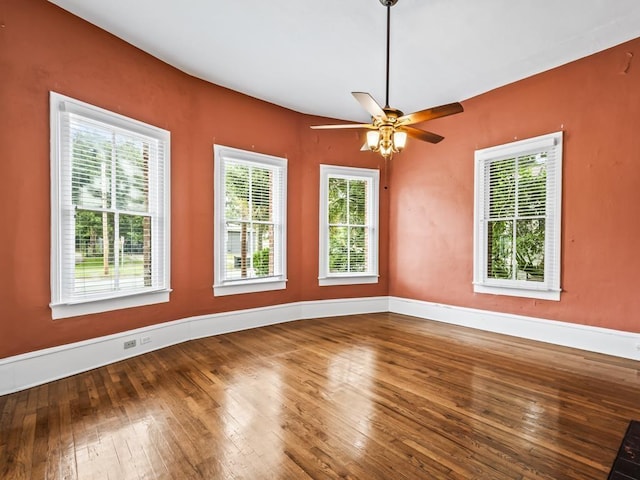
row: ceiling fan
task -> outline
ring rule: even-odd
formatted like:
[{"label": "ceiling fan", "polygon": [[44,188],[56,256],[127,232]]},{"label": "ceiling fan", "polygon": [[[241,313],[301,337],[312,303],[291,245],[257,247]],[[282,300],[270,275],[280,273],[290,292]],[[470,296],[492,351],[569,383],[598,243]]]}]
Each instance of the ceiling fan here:
[{"label": "ceiling fan", "polygon": [[390,41],[390,8],[396,4],[398,0],[380,0],[381,4],[387,8],[386,76],[386,97],[385,108],[381,107],[369,93],[361,92],[352,92],[352,94],[364,109],[371,114],[373,121],[369,124],[344,124],[311,126],[312,129],[367,129],[366,142],[360,150],[369,150],[380,153],[385,159],[391,158],[393,154],[402,150],[406,144],[407,136],[431,143],[437,143],[445,138],[437,134],[416,128],[410,125],[462,112],[464,107],[458,102],[430,108],[405,115],[400,110],[389,107],[389,73]]}]

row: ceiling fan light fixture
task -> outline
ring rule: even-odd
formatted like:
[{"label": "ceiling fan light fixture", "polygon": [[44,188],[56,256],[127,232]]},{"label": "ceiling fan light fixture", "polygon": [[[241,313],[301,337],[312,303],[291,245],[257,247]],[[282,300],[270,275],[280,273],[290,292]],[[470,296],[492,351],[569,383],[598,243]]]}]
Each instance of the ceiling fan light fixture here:
[{"label": "ceiling fan light fixture", "polygon": [[380,106],[370,94],[363,92],[351,92],[354,97],[371,116],[371,124],[347,124],[310,126],[314,129],[370,129],[366,134],[366,141],[360,150],[379,153],[387,160],[405,148],[408,136],[418,140],[436,144],[445,137],[410,126],[414,124],[462,112],[464,107],[459,103],[452,103],[419,111],[406,115],[402,111],[389,107],[390,33],[390,10],[399,0],[378,0],[387,10],[386,49],[386,98],[385,107]]},{"label": "ceiling fan light fixture", "polygon": [[405,147],[407,138],[407,133],[403,131],[395,130],[392,126],[384,125],[377,130],[372,130],[366,133],[366,144],[369,150],[380,154],[386,159],[391,158],[392,154],[400,152]]}]

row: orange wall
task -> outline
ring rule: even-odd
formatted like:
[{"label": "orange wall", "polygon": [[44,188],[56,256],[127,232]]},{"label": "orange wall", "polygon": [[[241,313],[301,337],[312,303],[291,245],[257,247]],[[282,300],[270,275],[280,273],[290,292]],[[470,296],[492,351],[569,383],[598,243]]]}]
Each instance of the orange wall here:
[{"label": "orange wall", "polygon": [[[362,139],[353,132],[315,132],[307,126],[328,121],[299,114],[192,78],[43,0],[3,0],[0,6],[0,222],[4,226],[0,242],[0,358],[34,350],[197,315],[290,302],[330,298],[390,295],[639,332],[640,297],[634,292],[638,261],[635,248],[640,230],[636,212],[640,201],[640,67],[633,62],[625,74],[627,52],[640,53],[640,38],[616,48],[465,101],[465,113],[431,122],[427,127],[448,137],[437,146],[413,142],[391,162],[390,190],[381,190],[380,284],[349,287],[317,287],[319,164],[325,163],[382,168],[381,183],[385,185],[384,163],[374,154],[357,152]],[[167,129],[172,132],[172,291],[170,303],[53,321],[50,313],[49,258],[50,241],[48,92],[52,90]],[[474,294],[472,288],[473,150],[559,130],[565,130],[563,203],[562,300],[555,302]],[[213,169],[212,148],[213,142],[289,158],[288,247],[288,288],[284,291],[214,298],[212,294],[213,272]]]},{"label": "orange wall", "polygon": [[[373,154],[358,154],[359,139],[339,132],[313,133],[307,126],[327,119],[314,119],[190,77],[44,0],[3,0],[0,6],[0,208],[3,231],[0,238],[0,358],[39,349],[197,315],[313,299],[386,295],[388,291],[387,275],[388,245],[386,236],[381,237],[380,284],[354,287],[322,287],[317,286],[319,163],[372,166]],[[170,303],[53,321],[48,304],[50,300],[49,94],[52,90],[172,131],[171,176],[172,199],[171,282],[173,290]],[[217,143],[289,158],[288,221],[288,287],[284,291],[213,298],[213,144]],[[381,200],[382,232],[387,232],[388,199],[384,194]]]},{"label": "orange wall", "polygon": [[[433,121],[426,127],[447,137],[437,146],[412,143],[391,165],[390,274],[390,295],[445,304],[511,313],[640,333],[640,296],[638,292],[640,220],[640,57],[640,38],[631,42],[465,101],[463,114]],[[559,302],[472,293],[473,254],[474,150],[564,129],[562,240],[562,296]],[[635,55],[635,61],[628,65],[629,53]]]}]

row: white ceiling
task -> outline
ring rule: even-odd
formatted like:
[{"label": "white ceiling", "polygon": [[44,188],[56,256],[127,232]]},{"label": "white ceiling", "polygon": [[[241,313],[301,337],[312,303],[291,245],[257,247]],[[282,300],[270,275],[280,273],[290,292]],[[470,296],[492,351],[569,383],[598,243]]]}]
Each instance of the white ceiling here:
[{"label": "white ceiling", "polygon": [[[351,96],[350,91],[367,91],[384,106],[385,83],[386,8],[375,0],[49,0],[54,3],[191,75],[300,112],[357,121],[369,121],[368,116]],[[391,10],[391,70],[390,105],[407,113],[442,104],[462,100],[602,50],[640,36],[640,0],[400,0]]]}]

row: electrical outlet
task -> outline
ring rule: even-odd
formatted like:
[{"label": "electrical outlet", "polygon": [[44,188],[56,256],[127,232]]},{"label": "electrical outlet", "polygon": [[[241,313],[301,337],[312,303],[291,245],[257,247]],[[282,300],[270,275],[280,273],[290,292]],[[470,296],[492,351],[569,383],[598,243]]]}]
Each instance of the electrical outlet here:
[{"label": "electrical outlet", "polygon": [[125,341],[124,344],[124,349],[128,349],[136,347],[137,342],[136,341],[134,338],[133,340]]},{"label": "electrical outlet", "polygon": [[151,336],[146,336],[141,338],[140,343],[142,345],[146,344],[151,343],[152,339],[151,340]]}]

